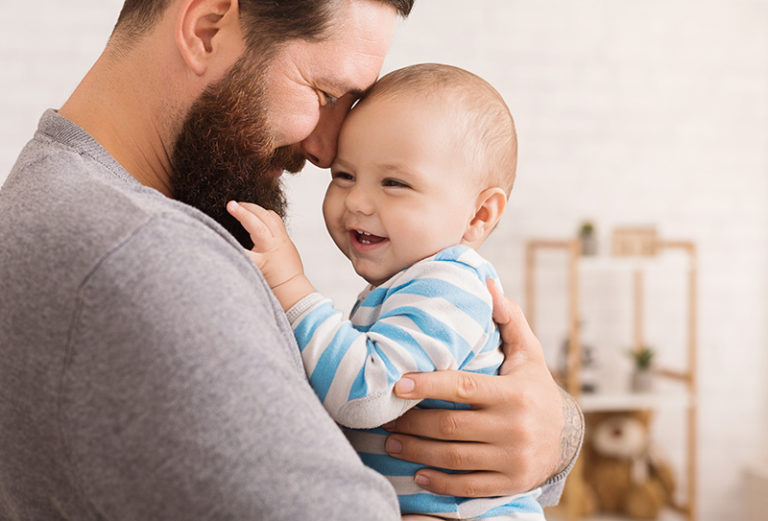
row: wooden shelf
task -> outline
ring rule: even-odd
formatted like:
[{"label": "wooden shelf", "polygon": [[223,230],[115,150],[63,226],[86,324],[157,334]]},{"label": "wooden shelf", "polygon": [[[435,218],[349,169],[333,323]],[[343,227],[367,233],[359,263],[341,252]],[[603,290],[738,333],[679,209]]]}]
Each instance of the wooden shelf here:
[{"label": "wooden shelf", "polygon": [[[568,295],[568,325],[567,358],[564,378],[566,390],[577,399],[584,413],[608,411],[675,409],[684,412],[686,440],[685,462],[687,487],[686,508],[664,511],[659,519],[683,519],[696,521],[697,461],[697,380],[696,376],[697,342],[697,253],[695,244],[689,241],[662,241],[654,234],[652,247],[642,250],[653,252],[652,256],[582,256],[580,241],[571,239],[563,240],[535,239],[528,242],[526,250],[526,276],[525,283],[527,315],[531,328],[536,332],[535,317],[537,252],[544,250],[565,252],[567,259],[568,286],[563,291]],[[595,276],[619,274],[633,277],[634,347],[640,350],[644,345],[644,276],[657,273],[656,268],[679,270],[686,273],[688,285],[688,316],[686,322],[688,336],[685,369],[680,371],[654,369],[655,376],[671,385],[658,386],[653,392],[641,393],[604,392],[583,393],[581,377],[582,350],[581,329],[581,279],[583,275]],[[564,506],[548,510],[547,519],[565,519],[572,521],[580,519],[577,504],[583,480],[583,460],[579,457],[566,484]],[[684,253],[685,264],[678,263],[680,259],[659,254],[671,250]],[[616,516],[596,516],[587,519],[609,521],[624,519]]]},{"label": "wooden shelf", "polygon": [[663,391],[644,393],[584,393],[580,395],[579,402],[583,412],[595,412],[652,409],[679,409],[683,410],[690,406],[692,401],[691,397],[687,392]]},{"label": "wooden shelf", "polygon": [[578,266],[579,272],[626,272],[643,271],[651,269],[668,268],[675,268],[677,259],[666,257],[622,257],[599,255],[594,256],[586,255],[579,258]]},{"label": "wooden shelf", "polygon": [[[581,521],[633,521],[632,518],[613,514],[606,514],[604,515],[598,515],[582,518]],[[659,517],[655,521],[679,521],[680,517],[674,510],[666,509],[659,513]],[[547,521],[565,521],[567,518],[565,513],[559,512],[555,512],[551,513],[549,510],[545,510]]]}]

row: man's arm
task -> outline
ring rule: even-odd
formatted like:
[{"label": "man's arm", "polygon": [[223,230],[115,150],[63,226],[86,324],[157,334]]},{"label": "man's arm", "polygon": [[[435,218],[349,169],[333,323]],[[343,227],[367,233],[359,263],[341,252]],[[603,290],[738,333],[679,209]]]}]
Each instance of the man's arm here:
[{"label": "man's arm", "polygon": [[582,444],[584,427],[582,414],[574,399],[557,386],[547,368],[540,344],[530,329],[520,308],[491,288],[494,298],[494,317],[500,327],[507,357],[499,377],[450,371],[409,375],[395,386],[398,396],[410,399],[434,398],[468,403],[473,406],[473,411],[412,410],[388,426],[395,433],[388,439],[387,449],[394,457],[445,468],[474,471],[463,474],[447,474],[431,469],[421,469],[415,478],[422,487],[437,493],[469,497],[514,494],[544,485],[541,501],[543,505],[557,504],[567,475]]},{"label": "man's arm", "polygon": [[286,319],[255,268],[232,240],[227,242],[212,231],[163,218],[152,221],[102,261],[82,287],[67,356],[69,362],[62,381],[61,422],[73,476],[91,506],[106,519],[238,519],[261,520],[326,519],[400,519],[394,492],[384,478],[364,467],[307,384]]}]

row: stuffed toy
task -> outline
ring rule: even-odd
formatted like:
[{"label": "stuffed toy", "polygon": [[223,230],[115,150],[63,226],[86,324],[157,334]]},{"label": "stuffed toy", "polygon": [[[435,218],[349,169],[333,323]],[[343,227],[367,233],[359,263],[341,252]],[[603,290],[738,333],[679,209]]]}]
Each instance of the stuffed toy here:
[{"label": "stuffed toy", "polygon": [[585,496],[590,500],[580,509],[587,515],[593,508],[589,503],[594,503],[594,510],[605,513],[618,513],[635,519],[654,520],[665,505],[671,504],[675,486],[674,474],[670,466],[650,441],[649,428],[651,417],[650,411],[625,411],[606,413],[594,413],[587,415],[587,442],[584,448],[584,460]]}]

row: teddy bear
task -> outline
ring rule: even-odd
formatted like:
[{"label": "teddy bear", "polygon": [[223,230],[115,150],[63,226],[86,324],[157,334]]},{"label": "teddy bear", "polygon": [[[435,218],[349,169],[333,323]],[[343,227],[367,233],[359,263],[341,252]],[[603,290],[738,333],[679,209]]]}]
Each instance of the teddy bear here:
[{"label": "teddy bear", "polygon": [[650,440],[649,427],[651,419],[651,411],[623,411],[587,414],[587,441],[583,449],[584,467],[582,513],[588,515],[596,511],[604,513],[619,513],[634,519],[655,520],[663,507],[671,504],[676,484],[673,470]]}]

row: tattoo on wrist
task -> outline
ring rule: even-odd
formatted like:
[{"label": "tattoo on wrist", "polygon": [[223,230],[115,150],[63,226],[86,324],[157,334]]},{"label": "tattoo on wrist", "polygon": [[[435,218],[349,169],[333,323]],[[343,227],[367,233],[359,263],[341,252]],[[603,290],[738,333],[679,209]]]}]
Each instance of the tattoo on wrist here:
[{"label": "tattoo on wrist", "polygon": [[560,389],[563,405],[564,426],[561,435],[561,450],[560,457],[555,474],[559,474],[566,469],[576,456],[581,442],[583,431],[583,419],[578,405],[574,398],[562,389]]}]

